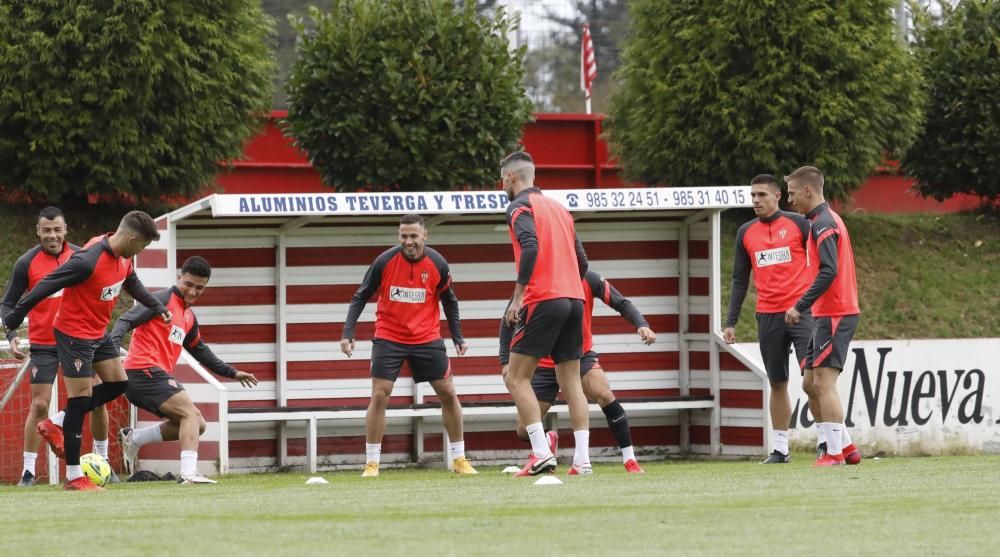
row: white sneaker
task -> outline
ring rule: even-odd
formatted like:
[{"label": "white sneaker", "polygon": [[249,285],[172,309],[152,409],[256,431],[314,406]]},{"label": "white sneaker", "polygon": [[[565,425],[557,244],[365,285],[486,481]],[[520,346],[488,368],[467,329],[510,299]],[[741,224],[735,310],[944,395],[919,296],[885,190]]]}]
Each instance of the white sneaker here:
[{"label": "white sneaker", "polygon": [[124,427],[119,430],[118,436],[123,455],[123,459],[126,473],[130,476],[136,472],[136,464],[140,446],[132,441],[132,428]]},{"label": "white sneaker", "polygon": [[593,471],[592,466],[588,463],[580,465],[574,464],[567,473],[567,475],[592,475]]},{"label": "white sneaker", "polygon": [[178,479],[178,484],[186,485],[193,484],[214,484],[219,483],[216,481],[196,473],[191,475],[181,475]]}]

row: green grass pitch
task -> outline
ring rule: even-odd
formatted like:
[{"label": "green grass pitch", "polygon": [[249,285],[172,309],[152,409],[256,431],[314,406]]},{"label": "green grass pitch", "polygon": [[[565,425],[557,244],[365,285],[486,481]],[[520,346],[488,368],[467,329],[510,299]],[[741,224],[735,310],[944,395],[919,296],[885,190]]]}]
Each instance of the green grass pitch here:
[{"label": "green grass pitch", "polygon": [[1000,456],[868,459],[861,466],[812,470],[809,454],[796,454],[791,465],[765,467],[749,461],[682,461],[646,463],[644,476],[627,476],[619,465],[599,465],[593,477],[566,477],[561,466],[561,486],[533,486],[533,479],[505,476],[495,467],[481,467],[479,477],[456,477],[443,470],[384,470],[378,479],[361,479],[358,471],[322,473],[329,485],[305,485],[305,474],[239,475],[223,477],[218,485],[181,486],[167,482],[118,485],[103,493],[72,493],[44,485],[27,490],[0,486],[4,515],[0,527],[0,555],[154,555],[159,557],[245,555],[473,556],[644,555],[1000,555]]}]

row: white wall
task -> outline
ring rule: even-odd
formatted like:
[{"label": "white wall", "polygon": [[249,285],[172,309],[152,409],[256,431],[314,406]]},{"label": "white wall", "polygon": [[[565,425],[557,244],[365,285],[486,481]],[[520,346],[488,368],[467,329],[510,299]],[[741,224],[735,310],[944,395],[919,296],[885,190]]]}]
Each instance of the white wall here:
[{"label": "white wall", "polygon": [[[1000,338],[972,339],[856,341],[851,344],[851,351],[837,385],[854,441],[869,453],[883,451],[889,454],[947,454],[973,452],[1000,453]],[[811,447],[815,442],[815,429],[801,385],[799,367],[792,357],[789,388],[794,414],[789,437],[794,444]],[[747,350],[759,358],[757,344],[743,344]]]}]

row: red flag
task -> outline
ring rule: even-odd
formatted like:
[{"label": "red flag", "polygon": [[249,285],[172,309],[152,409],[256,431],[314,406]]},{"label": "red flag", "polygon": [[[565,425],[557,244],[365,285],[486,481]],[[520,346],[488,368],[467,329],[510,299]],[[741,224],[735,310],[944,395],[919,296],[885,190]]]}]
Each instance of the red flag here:
[{"label": "red flag", "polygon": [[592,85],[597,76],[597,69],[592,40],[588,24],[584,24],[583,31],[583,36],[581,46],[581,62],[580,85],[581,89],[585,94],[587,100],[591,99]]}]

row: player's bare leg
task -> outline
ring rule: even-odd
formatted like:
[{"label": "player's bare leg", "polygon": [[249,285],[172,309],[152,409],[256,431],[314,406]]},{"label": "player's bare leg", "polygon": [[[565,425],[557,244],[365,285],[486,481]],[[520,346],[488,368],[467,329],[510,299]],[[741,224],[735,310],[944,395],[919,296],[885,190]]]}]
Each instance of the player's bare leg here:
[{"label": "player's bare leg", "polygon": [[788,436],[788,429],[791,418],[791,404],[788,392],[788,382],[769,379],[770,393],[769,408],[771,427],[773,434],[771,442],[773,451],[760,464],[782,464],[790,462]]},{"label": "player's bare leg", "polygon": [[575,449],[573,465],[569,474],[588,474],[593,472],[589,459],[589,411],[587,399],[583,391],[580,375],[580,359],[573,359],[556,363],[556,373],[557,381],[569,408],[571,423],[574,431]]},{"label": "player's bare leg", "polygon": [[629,473],[644,473],[635,458],[634,451],[627,415],[611,389],[606,373],[600,366],[596,365],[582,378],[582,385],[584,393],[588,400],[596,402],[602,409],[605,415],[609,428],[613,433],[620,449],[624,466]]},{"label": "player's bare leg", "polygon": [[39,423],[47,419],[52,390],[52,384],[30,384],[31,394],[31,403],[25,421],[24,429],[23,462],[22,478],[18,485],[20,487],[29,487],[35,484],[37,476],[36,469],[37,454],[43,440],[36,430]]},{"label": "player's bare leg", "polygon": [[819,395],[819,391],[816,381],[816,375],[814,369],[805,369],[802,378],[802,387],[804,392],[807,396],[810,409],[814,419],[815,426],[817,430],[817,458],[826,452],[827,447],[825,427],[821,426],[824,421],[822,413],[822,407]]},{"label": "player's bare leg", "polygon": [[[522,441],[528,442],[529,440],[525,425],[519,415],[517,418],[516,433],[517,437]],[[543,401],[539,401],[538,403],[540,414],[540,419],[544,418],[551,407],[551,403]]]},{"label": "player's bare leg", "polygon": [[537,398],[531,385],[531,381],[540,358],[514,352],[510,356],[509,368],[504,380],[517,408],[519,418],[525,426],[532,448],[532,456],[526,466],[517,475],[535,475],[555,469],[556,459],[549,447],[541,421],[541,416]]},{"label": "player's bare leg", "polygon": [[394,382],[388,380],[372,377],[372,394],[366,416],[366,465],[362,477],[373,477],[378,476],[381,453],[381,442],[384,435],[386,424],[385,414],[394,386]]},{"label": "player's bare leg", "polygon": [[439,380],[431,381],[431,385],[442,404],[442,416],[443,424],[449,438],[449,447],[444,448],[452,456],[452,463],[451,467],[454,472],[465,475],[471,475],[479,473],[472,466],[465,455],[462,408],[454,387],[453,379],[449,376]]},{"label": "player's bare leg", "polygon": [[160,425],[160,432],[164,441],[178,440],[181,448],[180,455],[181,465],[179,482],[192,484],[197,483],[216,483],[200,474],[197,469],[199,437],[205,431],[206,423],[201,413],[193,403],[187,391],[180,391],[173,395],[159,407],[159,411],[170,419]]},{"label": "player's bare leg", "polygon": [[817,460],[817,464],[822,466],[828,463],[835,465],[844,463],[844,455],[842,454],[844,429],[844,412],[837,389],[837,380],[840,374],[840,369],[825,367],[814,368],[815,382],[817,388],[819,401],[822,409],[822,419],[826,429],[827,445],[827,455]]}]

